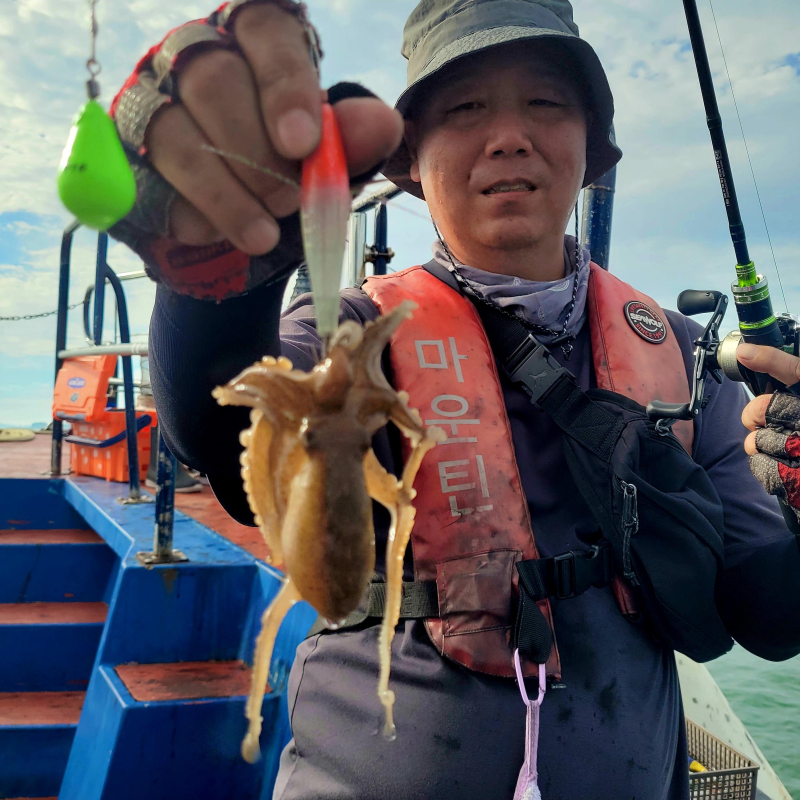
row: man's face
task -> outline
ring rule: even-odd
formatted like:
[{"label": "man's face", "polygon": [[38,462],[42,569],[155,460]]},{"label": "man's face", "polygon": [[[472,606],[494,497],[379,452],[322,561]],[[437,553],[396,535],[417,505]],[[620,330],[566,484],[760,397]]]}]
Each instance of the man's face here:
[{"label": "man's face", "polygon": [[560,70],[551,49],[520,42],[462,59],[437,81],[418,120],[407,124],[407,136],[413,158],[411,179],[421,182],[429,208],[448,244],[462,259],[477,251],[486,254],[486,249],[523,250],[554,236],[562,237],[583,181],[586,164],[587,118],[575,82]]}]

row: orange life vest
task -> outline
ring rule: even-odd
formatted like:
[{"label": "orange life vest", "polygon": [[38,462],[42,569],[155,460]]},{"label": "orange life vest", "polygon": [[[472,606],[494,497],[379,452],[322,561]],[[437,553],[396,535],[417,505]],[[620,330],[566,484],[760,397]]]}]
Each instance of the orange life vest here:
[{"label": "orange life vest", "polygon": [[[417,516],[411,539],[416,580],[436,580],[440,617],[426,619],[427,631],[440,653],[471,669],[508,678],[514,675],[510,645],[513,597],[517,590],[516,562],[539,557],[517,465],[503,394],[492,349],[473,303],[418,265],[399,273],[369,278],[362,287],[382,313],[388,313],[406,299],[418,305],[413,318],[402,325],[389,344],[393,385],[409,393],[409,405],[419,410],[425,423],[442,427],[449,437],[425,458],[415,481]],[[654,399],[681,403],[689,401],[689,386],[680,348],[658,303],[592,263],[586,301],[597,387],[618,392],[644,405]],[[615,579],[614,591],[623,613],[632,612],[631,597],[624,584]],[[691,453],[693,423],[677,423],[673,429],[684,447]],[[561,671],[557,643],[547,663],[547,675],[558,679]],[[552,630],[552,614],[548,599],[538,603]],[[526,674],[536,674],[535,666],[527,665]]]}]

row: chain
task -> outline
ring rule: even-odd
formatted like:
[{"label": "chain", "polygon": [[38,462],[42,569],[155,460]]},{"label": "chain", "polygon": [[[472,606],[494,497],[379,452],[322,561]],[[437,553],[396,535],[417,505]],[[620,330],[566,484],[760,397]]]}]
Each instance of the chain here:
[{"label": "chain", "polygon": [[452,267],[452,273],[461,287],[474,299],[521,324],[532,333],[542,336],[555,336],[552,343],[560,343],[565,360],[569,360],[573,348],[572,341],[575,337],[567,334],[567,326],[576,304],[578,285],[578,274],[580,251],[580,246],[578,238],[578,220],[576,203],[575,252],[575,276],[570,304],[560,334],[548,328],[529,321],[488,300],[475,291],[457,267],[454,259],[447,245],[444,241],[435,222],[431,216],[431,220],[438,239]]},{"label": "chain", "polygon": [[98,31],[98,27],[96,15],[96,7],[98,0],[89,0],[91,20],[91,26],[90,30],[91,40],[91,53],[86,65],[90,77],[87,83],[87,88],[90,99],[96,99],[99,95],[99,85],[96,79],[101,70],[101,66],[96,57],[96,43]]},{"label": "chain", "polygon": [[[574,211],[575,223],[575,246],[574,250],[575,262],[574,269],[575,273],[571,303],[563,324],[562,337],[566,335],[568,324],[575,308],[577,295],[581,248],[579,238],[579,228],[578,203],[577,200]],[[573,347],[572,341],[575,337],[570,337],[562,346],[562,351],[566,360],[569,360]]]},{"label": "chain", "polygon": [[[8,316],[6,317],[0,316],[0,321],[7,321],[11,322],[15,321],[30,320],[43,318],[55,315],[59,312],[57,308],[56,310],[35,314],[15,316]],[[73,310],[78,307],[84,305],[82,300],[67,307],[67,310]]]}]

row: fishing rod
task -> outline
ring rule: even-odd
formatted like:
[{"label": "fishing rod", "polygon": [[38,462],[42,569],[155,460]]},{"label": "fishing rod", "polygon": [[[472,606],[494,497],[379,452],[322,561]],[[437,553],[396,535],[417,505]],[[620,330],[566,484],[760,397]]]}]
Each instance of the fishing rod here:
[{"label": "fishing rod", "polygon": [[[764,276],[757,273],[755,266],[749,255],[745,232],[736,192],[721,119],[697,6],[696,0],[683,0],[687,23],[721,187],[729,224],[731,238],[737,260],[736,271],[737,279],[731,286],[742,340],[748,343],[786,349],[794,353],[797,347],[796,321],[787,314],[777,318],[773,311],[768,282]],[[746,370],[742,373],[745,381],[756,395],[780,388],[775,379]]]},{"label": "fishing rod", "polygon": [[703,334],[696,342],[694,379],[690,404],[651,403],[647,410],[651,417],[661,422],[662,429],[678,419],[693,419],[699,412],[703,397],[704,382],[709,375],[720,383],[723,373],[732,380],[745,382],[754,395],[769,393],[785,386],[766,374],[752,372],[736,360],[736,350],[741,342],[774,347],[798,356],[798,321],[788,313],[776,316],[773,310],[768,281],[764,276],[758,273],[749,253],[744,226],[740,210],[696,0],[683,0],[689,33],[730,231],[731,239],[736,257],[736,278],[731,287],[740,328],[720,340],[718,333],[727,305],[727,298],[722,292],[689,290],[682,292],[678,299],[679,310],[688,316],[712,312],[712,317]]},{"label": "fishing rod", "polygon": [[[740,328],[719,340],[719,331],[728,303],[727,298],[723,292],[689,290],[682,292],[678,299],[678,309],[687,316],[711,312],[712,316],[701,336],[695,343],[693,382],[690,403],[672,404],[654,401],[648,405],[648,415],[655,420],[657,429],[662,432],[677,420],[690,420],[698,415],[702,406],[705,381],[709,376],[721,384],[723,373],[732,380],[744,382],[755,396],[786,387],[771,376],[747,369],[736,359],[736,349],[743,342],[782,349],[797,356],[800,343],[797,320],[787,313],[776,316],[773,310],[768,281],[758,272],[750,256],[738,201],[718,104],[696,0],[683,0],[685,14],[730,231],[731,239],[736,257],[736,278],[731,287]],[[800,537],[800,523],[791,509],[781,500],[781,507],[788,527]]]}]

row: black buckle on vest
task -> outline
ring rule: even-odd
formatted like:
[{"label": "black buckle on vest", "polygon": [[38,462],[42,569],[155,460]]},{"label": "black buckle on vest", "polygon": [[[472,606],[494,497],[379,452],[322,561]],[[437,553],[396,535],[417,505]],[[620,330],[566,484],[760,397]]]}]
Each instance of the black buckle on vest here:
[{"label": "black buckle on vest", "polygon": [[615,573],[612,548],[608,540],[603,540],[584,551],[570,551],[548,559],[539,559],[517,562],[516,566],[520,580],[520,591],[536,602],[551,596],[558,599],[568,599],[578,596],[592,587],[601,588],[611,583]]},{"label": "black buckle on vest", "polygon": [[591,546],[589,551],[578,552],[570,551],[553,558],[554,574],[554,596],[558,599],[569,599],[583,593],[591,586],[599,588],[607,585],[612,581],[614,572],[613,557],[610,544],[604,543]]},{"label": "black buckle on vest", "polygon": [[552,356],[548,349],[529,334],[527,338],[507,360],[503,367],[509,379],[513,382],[521,385],[531,399],[532,404],[537,405],[563,377],[571,377],[571,373],[560,365]]},{"label": "black buckle on vest", "polygon": [[603,540],[586,551],[572,551],[547,559],[536,559],[516,562],[516,566],[519,577],[519,596],[515,618],[513,637],[514,646],[538,664],[546,661],[552,646],[552,634],[548,623],[537,603],[549,597],[566,599],[578,596],[593,586],[600,588],[610,584],[614,575],[613,553],[609,541]]}]

